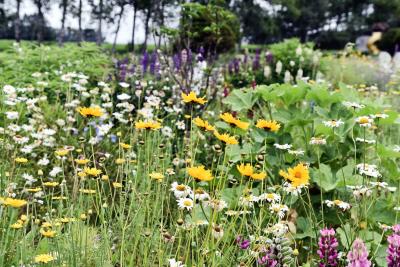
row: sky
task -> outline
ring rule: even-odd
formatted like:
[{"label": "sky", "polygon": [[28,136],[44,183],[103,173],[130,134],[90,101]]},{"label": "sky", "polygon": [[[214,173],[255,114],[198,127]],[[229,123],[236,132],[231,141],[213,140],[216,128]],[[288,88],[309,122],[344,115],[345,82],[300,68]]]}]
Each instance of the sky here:
[{"label": "sky", "polygon": [[[133,14],[133,10],[131,6],[127,6],[126,11],[121,23],[120,31],[117,38],[117,43],[125,44],[131,41],[132,32]],[[50,11],[45,13],[46,20],[51,27],[57,28],[61,28],[61,21],[62,13],[57,3],[51,5]],[[97,29],[97,23],[91,19],[90,8],[89,6],[84,4],[83,11],[83,17],[82,28],[90,28]],[[140,14],[137,18],[136,22],[135,43],[142,43],[144,39],[144,26],[142,22],[142,17]],[[112,43],[114,39],[116,25],[109,25],[103,24],[103,35],[106,39],[106,41]],[[33,4],[29,1],[25,0],[21,6],[21,16],[26,14],[28,15],[37,13],[37,10]],[[69,15],[66,20],[66,27],[78,28],[78,20]],[[9,12],[15,12],[15,6],[8,6]],[[149,41],[151,44],[151,37]],[[84,3],[87,1],[83,1]]]}]

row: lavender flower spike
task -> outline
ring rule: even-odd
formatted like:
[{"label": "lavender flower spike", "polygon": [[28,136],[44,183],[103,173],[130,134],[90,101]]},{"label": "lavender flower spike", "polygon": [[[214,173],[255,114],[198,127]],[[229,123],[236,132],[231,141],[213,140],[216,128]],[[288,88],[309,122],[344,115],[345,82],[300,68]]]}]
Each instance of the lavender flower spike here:
[{"label": "lavender flower spike", "polygon": [[347,267],[371,267],[371,261],[368,260],[368,252],[363,241],[361,239],[357,238],[354,242],[352,246],[352,250],[347,254],[348,263]]},{"label": "lavender flower spike", "polygon": [[399,227],[398,226],[394,226],[394,233],[388,237],[388,242],[387,257],[387,261],[388,267],[400,267],[400,236],[398,231],[397,231]]},{"label": "lavender flower spike", "polygon": [[319,239],[319,243],[318,241],[319,248],[317,252],[320,258],[319,267],[334,267],[338,265],[338,254],[337,250],[338,244],[337,240],[335,237],[335,230],[333,229],[323,228],[325,229],[320,230],[321,237]]}]

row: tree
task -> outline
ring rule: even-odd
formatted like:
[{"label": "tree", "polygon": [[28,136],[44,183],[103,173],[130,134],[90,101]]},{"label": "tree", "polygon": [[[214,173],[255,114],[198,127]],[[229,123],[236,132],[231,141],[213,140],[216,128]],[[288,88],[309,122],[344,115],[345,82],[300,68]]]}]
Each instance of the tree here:
[{"label": "tree", "polygon": [[50,0],[33,0],[33,3],[36,5],[37,9],[37,19],[36,24],[37,36],[37,40],[40,44],[43,40],[43,39],[45,24],[44,12],[47,10],[49,10]]},{"label": "tree", "polygon": [[112,53],[114,53],[115,52],[116,44],[118,33],[120,29],[120,26],[123,15],[125,10],[125,6],[129,4],[130,3],[126,0],[116,0],[115,3],[116,6],[119,7],[119,11],[117,15],[118,17],[117,23],[117,27],[115,33],[115,35],[112,48]]},{"label": "tree", "polygon": [[16,0],[16,10],[14,26],[15,41],[19,43],[21,39],[21,24],[20,13],[20,9],[22,1],[23,0]]},{"label": "tree", "polygon": [[83,0],[78,0],[78,2],[73,1],[71,8],[72,12],[72,13],[78,20],[78,44],[79,44],[84,41],[83,35],[82,24],[82,16]]},{"label": "tree", "polygon": [[135,46],[135,42],[134,37],[135,39],[136,22],[136,17],[138,9],[138,1],[136,0],[130,0],[130,5],[132,6],[133,10],[133,15],[132,32],[132,37],[131,46],[131,50],[134,51]]},{"label": "tree", "polygon": [[155,2],[153,1],[155,0],[143,0],[138,2],[142,4],[141,6],[143,11],[145,15],[145,22],[144,20],[145,27],[145,31],[144,42],[142,48],[142,50],[146,50],[147,48],[147,44],[149,32],[149,25],[151,17],[152,12],[154,7],[153,6]]},{"label": "tree", "polygon": [[104,21],[108,22],[112,21],[112,17],[110,16],[112,12],[112,4],[110,1],[104,0],[98,0],[98,2],[95,0],[89,0],[89,2],[92,7],[92,14],[93,16],[98,22],[96,41],[96,45],[101,45],[103,41],[102,31],[103,23]]},{"label": "tree", "polygon": [[64,41],[65,29],[65,23],[67,12],[68,7],[69,5],[69,1],[67,0],[61,0],[60,5],[60,6],[62,9],[61,25],[61,29],[60,31],[58,40],[59,46],[62,46]]}]

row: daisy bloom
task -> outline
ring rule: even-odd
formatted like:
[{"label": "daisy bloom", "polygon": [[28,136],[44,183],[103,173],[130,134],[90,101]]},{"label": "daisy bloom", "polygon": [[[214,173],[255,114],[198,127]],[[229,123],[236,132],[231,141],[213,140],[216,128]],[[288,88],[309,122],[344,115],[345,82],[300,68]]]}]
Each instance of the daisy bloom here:
[{"label": "daisy bloom", "polygon": [[51,255],[49,254],[40,254],[36,256],[35,257],[34,259],[35,263],[48,263],[56,259]]},{"label": "daisy bloom", "polygon": [[228,145],[233,145],[238,144],[238,140],[233,136],[229,136],[231,135],[224,133],[226,134],[220,134],[216,131],[214,131],[214,134],[217,138],[218,139]]},{"label": "daisy bloom", "polygon": [[251,178],[255,180],[262,180],[266,178],[266,174],[265,172],[255,173],[252,166],[249,163],[245,165],[244,163],[239,164],[241,165],[237,165],[237,169],[241,174],[242,175]]},{"label": "daisy bloom", "polygon": [[276,132],[280,129],[281,125],[274,120],[267,120],[261,119],[257,121],[256,126],[258,128],[266,130],[264,131]]},{"label": "daisy bloom", "polygon": [[78,158],[80,159],[75,159],[76,164],[80,165],[84,165],[88,163],[89,161],[89,159],[83,158]]},{"label": "daisy bloom", "polygon": [[326,143],[326,139],[319,137],[312,137],[310,141],[310,144],[313,145],[325,145]]},{"label": "daisy bloom", "polygon": [[81,107],[77,108],[77,111],[84,117],[89,117],[87,118],[94,117],[100,117],[104,114],[99,106],[95,106],[93,107]]},{"label": "daisy bloom", "polygon": [[161,182],[164,178],[164,175],[161,173],[155,172],[151,172],[153,173],[149,174],[149,177],[153,179],[159,181],[157,182]]},{"label": "daisy bloom", "polygon": [[201,166],[187,168],[187,170],[189,175],[197,180],[202,181],[211,181],[213,178],[211,171],[212,170],[206,170],[204,166],[201,165]]},{"label": "daisy bloom", "polygon": [[102,170],[95,168],[84,168],[84,172],[88,175],[93,176],[97,176],[101,174],[102,172]]},{"label": "daisy bloom", "polygon": [[294,168],[288,168],[288,171],[286,172],[282,170],[279,173],[281,176],[290,181],[292,186],[295,187],[299,187],[305,185],[309,183],[310,176],[309,175],[308,167],[302,163],[297,164]]},{"label": "daisy bloom", "polygon": [[14,208],[20,208],[26,205],[27,205],[28,202],[26,200],[20,199],[8,198],[4,198],[0,197],[0,204],[2,204],[6,206],[10,206]]},{"label": "daisy bloom", "polygon": [[196,96],[195,92],[192,91],[188,94],[182,93],[181,96],[183,100],[185,103],[189,103],[194,102],[203,105],[208,101],[204,99],[206,98],[205,97],[201,97],[201,98]]},{"label": "daisy bloom", "polygon": [[194,204],[193,200],[189,198],[179,198],[178,200],[177,198],[178,206],[179,208],[183,210],[183,209],[187,209],[189,211],[193,208]]},{"label": "daisy bloom", "polygon": [[373,122],[373,119],[369,118],[371,117],[366,116],[363,116],[356,118],[356,122],[362,127],[371,127]]},{"label": "daisy bloom", "polygon": [[335,120],[323,121],[323,124],[328,127],[332,128],[336,128],[339,127],[345,123],[340,119],[339,120]]},{"label": "daisy bloom", "polygon": [[170,192],[171,190],[174,194],[176,198],[182,198],[186,197],[191,193],[191,189],[189,186],[182,184],[178,184],[177,182],[173,182],[171,185],[171,187]]},{"label": "daisy bloom", "polygon": [[286,150],[291,149],[292,145],[288,144],[281,144],[275,143],[274,146],[278,149],[282,150]]},{"label": "daisy bloom", "polygon": [[132,146],[128,144],[124,143],[119,143],[120,146],[125,149],[130,149]]},{"label": "daisy bloom", "polygon": [[220,118],[227,123],[232,126],[235,126],[239,128],[244,130],[248,129],[250,123],[244,122],[234,117],[233,116],[233,115],[227,112],[220,115]]},{"label": "daisy bloom", "polygon": [[141,121],[135,122],[135,128],[138,129],[156,130],[160,129],[161,128],[161,124],[159,122],[151,121],[144,121],[146,122],[139,120]]},{"label": "daisy bloom", "polygon": [[213,126],[208,123],[209,122],[201,119],[202,118],[196,117],[197,118],[193,119],[193,123],[198,127],[205,130],[206,131],[213,131],[215,130],[214,126]]}]

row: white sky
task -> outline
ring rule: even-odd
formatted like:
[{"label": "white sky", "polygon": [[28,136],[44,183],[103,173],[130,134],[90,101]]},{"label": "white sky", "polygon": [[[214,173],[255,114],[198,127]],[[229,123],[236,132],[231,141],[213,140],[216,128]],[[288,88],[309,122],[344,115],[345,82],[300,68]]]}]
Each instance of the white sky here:
[{"label": "white sky", "polygon": [[[116,43],[125,44],[131,41],[133,17],[133,10],[131,6],[126,6],[125,14],[121,22],[121,26]],[[57,3],[53,3],[49,12],[45,12],[45,16],[46,20],[53,28],[61,28],[61,22],[62,12]],[[86,5],[86,1],[83,1],[84,5],[82,19],[82,28],[90,28],[97,29],[97,23],[91,18],[90,7]],[[144,39],[144,26],[142,22],[142,15],[137,12],[135,39],[135,43],[142,43]],[[107,42],[113,42],[116,23],[108,25],[103,23],[103,35],[106,39]],[[21,17],[25,14],[32,14],[37,13],[37,10],[30,0],[24,0],[21,6]],[[78,20],[70,15],[66,18],[66,27],[78,28]],[[15,12],[15,7],[10,4],[8,6],[9,13]],[[149,37],[149,42],[152,42],[151,37]]]}]

